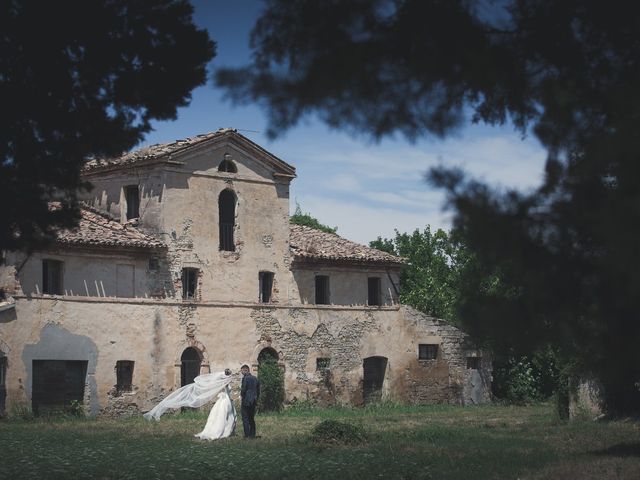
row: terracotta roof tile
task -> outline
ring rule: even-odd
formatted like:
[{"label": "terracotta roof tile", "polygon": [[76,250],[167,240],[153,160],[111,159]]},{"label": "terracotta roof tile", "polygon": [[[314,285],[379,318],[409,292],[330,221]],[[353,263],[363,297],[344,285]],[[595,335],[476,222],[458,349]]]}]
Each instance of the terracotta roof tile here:
[{"label": "terracotta roof tile", "polygon": [[245,143],[263,153],[271,162],[282,170],[294,176],[295,176],[295,168],[274,156],[261,147],[231,128],[222,128],[216,131],[185,138],[168,143],[151,145],[131,152],[126,153],[118,157],[102,159],[92,159],[86,162],[83,167],[83,172],[86,173],[107,168],[124,168],[130,165],[159,160],[166,157],[167,159],[171,156],[181,151],[212,139],[225,137],[237,139],[241,139]]},{"label": "terracotta roof tile", "polygon": [[81,209],[81,219],[78,228],[67,230],[62,230],[58,233],[57,242],[64,245],[106,247],[119,247],[153,249],[159,249],[167,247],[164,243],[139,231],[136,227],[130,224],[122,224],[110,218],[105,214],[84,205]]},{"label": "terracotta roof tile", "polygon": [[406,263],[405,259],[345,239],[337,235],[324,232],[309,227],[290,224],[290,247],[294,257],[294,261],[325,261],[367,263],[400,266]]}]

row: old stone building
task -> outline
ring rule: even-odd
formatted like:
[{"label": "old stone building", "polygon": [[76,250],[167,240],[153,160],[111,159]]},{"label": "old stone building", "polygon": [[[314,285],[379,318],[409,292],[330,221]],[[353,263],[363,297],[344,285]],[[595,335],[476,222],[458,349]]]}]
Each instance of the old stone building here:
[{"label": "old stone building", "polygon": [[275,356],[284,372],[286,401],[309,400],[325,404],[367,402],[382,399],[408,403],[479,403],[489,399],[490,361],[468,344],[466,336],[456,328],[398,304],[399,276],[404,260],[327,233],[289,224],[289,187],[296,170],[234,130],[225,129],[164,145],[156,145],[113,159],[87,162],[82,175],[95,186],[83,199],[82,221],[76,230],[59,232],[57,242],[45,251],[29,253],[5,252],[5,263],[0,269],[0,408],[9,410],[14,406],[31,406],[37,410],[81,401],[91,414],[146,410],[173,389],[191,381],[197,374],[250,363],[256,371],[262,354]]}]

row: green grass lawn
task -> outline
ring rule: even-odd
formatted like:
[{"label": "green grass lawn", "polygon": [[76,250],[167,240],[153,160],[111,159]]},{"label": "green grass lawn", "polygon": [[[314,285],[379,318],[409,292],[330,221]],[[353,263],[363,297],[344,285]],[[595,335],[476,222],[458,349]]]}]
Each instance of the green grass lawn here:
[{"label": "green grass lawn", "polygon": [[[234,478],[322,479],[339,478],[476,479],[480,478],[533,479],[590,479],[619,478],[640,479],[640,423],[632,420],[605,422],[582,421],[563,423],[557,420],[550,405],[519,407],[490,405],[478,407],[430,406],[422,407],[381,406],[376,408],[290,411],[281,414],[257,415],[259,439],[248,441],[239,436],[211,442],[197,440],[192,436],[201,430],[206,420],[206,413],[167,415],[158,422],[146,422],[142,418],[110,419],[63,419],[10,420],[0,422],[0,478],[103,478]],[[309,441],[312,428],[327,417],[363,426],[369,437],[368,444],[357,446],[318,445]]]}]

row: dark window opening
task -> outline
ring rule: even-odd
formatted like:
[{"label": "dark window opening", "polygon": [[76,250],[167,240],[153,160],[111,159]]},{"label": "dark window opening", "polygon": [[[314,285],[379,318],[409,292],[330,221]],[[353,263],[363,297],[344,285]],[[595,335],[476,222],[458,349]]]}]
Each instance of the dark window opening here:
[{"label": "dark window opening", "polygon": [[124,188],[125,193],[126,209],[126,216],[127,220],[139,218],[139,206],[140,202],[139,193],[139,189],[137,185],[131,185]]},{"label": "dark window opening", "polygon": [[182,268],[182,289],[183,291],[182,298],[186,300],[196,298],[197,288],[198,275],[199,271],[195,268]]},{"label": "dark window opening", "polygon": [[151,271],[155,271],[159,269],[159,260],[156,258],[150,258],[148,262],[148,269]]},{"label": "dark window opening", "polygon": [[381,305],[381,279],[377,277],[368,278],[368,305],[373,306],[377,306]]},{"label": "dark window opening", "polygon": [[329,287],[329,276],[317,275],[315,278],[315,304],[330,304]]},{"label": "dark window opening", "polygon": [[49,259],[43,259],[42,264],[43,279],[42,283],[43,293],[48,294],[59,295],[63,295],[63,284],[62,280],[63,268],[63,262]]},{"label": "dark window opening", "polygon": [[32,365],[32,410],[37,414],[49,411],[56,411],[73,409],[76,403],[82,404],[84,400],[84,390],[86,381],[87,361],[59,360],[33,360]]},{"label": "dark window opening", "polygon": [[234,237],[235,211],[236,197],[233,191],[226,189],[220,193],[219,200],[219,249],[225,251],[235,251]]},{"label": "dark window opening", "polygon": [[267,303],[271,301],[274,273],[270,272],[263,271],[259,273],[259,291],[260,289],[259,297],[259,301],[262,303]]},{"label": "dark window opening", "polygon": [[480,369],[481,359],[481,357],[467,357],[467,369],[471,369],[476,370]]},{"label": "dark window opening", "polygon": [[320,372],[324,372],[329,370],[330,368],[330,358],[317,358],[316,361],[316,371]]},{"label": "dark window opening", "polygon": [[384,384],[384,380],[388,361],[387,357],[379,357],[368,357],[363,360],[363,398],[365,405],[382,401],[382,388]]},{"label": "dark window opening", "polygon": [[118,395],[119,395],[125,392],[132,392],[132,382],[133,376],[134,362],[126,360],[121,360],[116,362],[116,375],[117,379],[116,390]]},{"label": "dark window opening", "polygon": [[233,161],[232,161],[228,159],[224,159],[219,165],[218,170],[219,172],[236,173],[237,173],[237,168]]},{"label": "dark window opening", "polygon": [[184,351],[181,357],[181,387],[192,383],[196,377],[200,375],[201,362],[202,360],[198,350],[192,347],[187,347]]},{"label": "dark window opening", "polygon": [[432,360],[437,359],[438,349],[438,344],[420,344],[419,349],[418,356],[419,360]]}]

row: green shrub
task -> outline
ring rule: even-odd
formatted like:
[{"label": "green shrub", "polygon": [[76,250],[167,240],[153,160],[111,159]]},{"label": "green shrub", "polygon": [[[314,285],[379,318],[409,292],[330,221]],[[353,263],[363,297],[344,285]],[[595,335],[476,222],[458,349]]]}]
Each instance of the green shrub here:
[{"label": "green shrub", "polygon": [[513,358],[509,358],[505,364],[497,365],[494,372],[494,393],[499,399],[516,404],[524,404],[529,403],[539,398],[537,386],[538,381],[531,363],[525,356],[517,359]]},{"label": "green shrub", "polygon": [[307,412],[314,411],[318,409],[317,403],[310,399],[306,399],[302,400],[295,399],[287,408],[287,412]]},{"label": "green shrub", "polygon": [[525,404],[540,400],[545,400],[554,396],[558,399],[557,390],[561,387],[560,362],[556,353],[551,347],[539,350],[530,356],[497,355],[493,363],[494,367],[492,389],[495,397],[508,403]]},{"label": "green shrub", "polygon": [[12,407],[10,412],[8,416],[9,419],[31,420],[35,418],[35,416],[30,406],[23,404],[14,404]]},{"label": "green shrub", "polygon": [[85,417],[86,413],[82,402],[77,400],[72,400],[67,410],[68,414],[75,417]]},{"label": "green shrub", "polygon": [[269,411],[282,411],[284,400],[284,375],[276,360],[270,357],[266,357],[259,362],[258,376],[260,383],[260,396],[258,400],[258,411],[262,412]]},{"label": "green shrub", "polygon": [[332,420],[324,420],[315,426],[310,437],[314,443],[346,444],[353,445],[365,443],[367,439],[365,431],[362,427],[348,423]]}]

